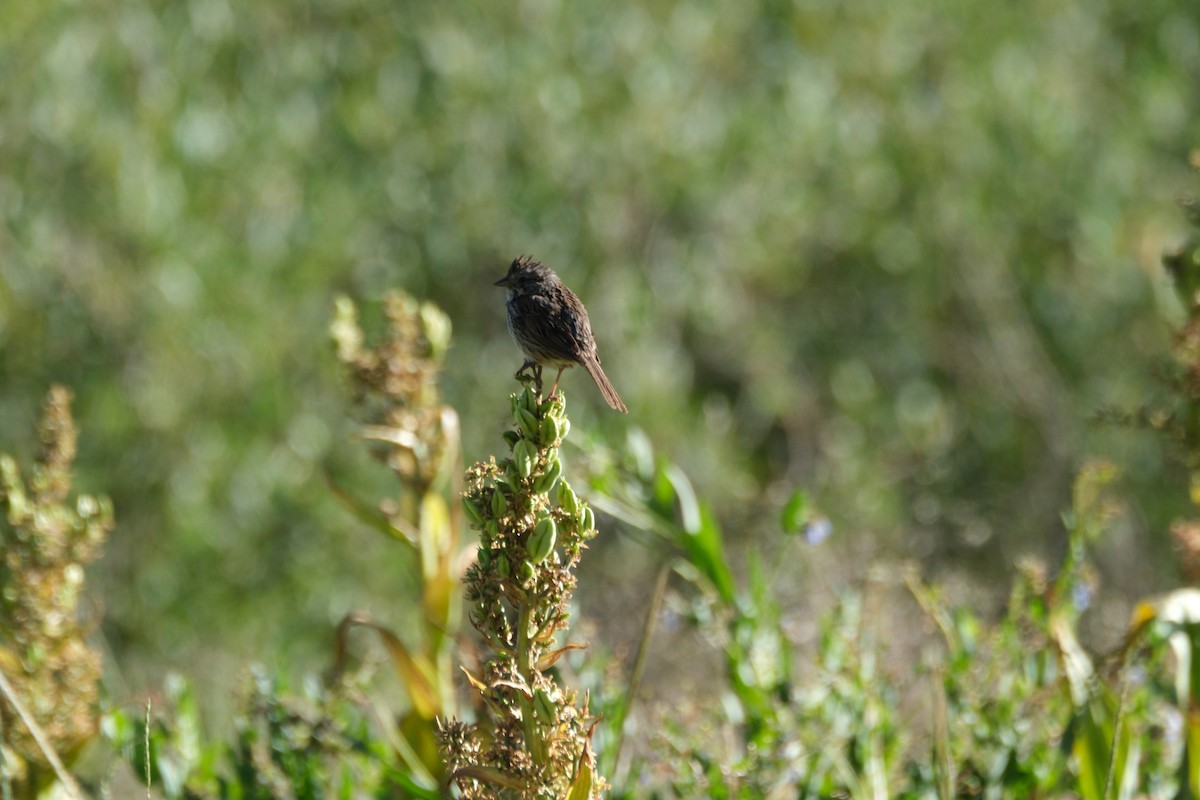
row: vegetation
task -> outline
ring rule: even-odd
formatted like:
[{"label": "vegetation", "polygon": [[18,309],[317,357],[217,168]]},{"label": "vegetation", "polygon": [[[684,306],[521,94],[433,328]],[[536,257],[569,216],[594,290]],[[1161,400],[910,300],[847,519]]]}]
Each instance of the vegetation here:
[{"label": "vegetation", "polygon": [[[1058,0],[1027,9],[988,3],[817,4],[665,2],[631,5],[382,3],[109,3],[0,5],[0,441],[0,739],[0,799],[66,795],[192,797],[596,796],[617,797],[1184,797],[1200,793],[1194,654],[1200,568],[1200,232],[1179,245],[1175,197],[1195,189],[1200,60],[1200,5],[1156,0]],[[503,333],[502,264],[526,251],[554,266],[587,303],[608,371],[633,413],[609,415],[575,370],[554,402],[508,382],[520,354]]]},{"label": "vegetation", "polygon": [[[698,709],[735,733],[717,752],[685,728],[686,715],[656,719],[671,757],[656,765],[645,752],[632,757],[654,780],[608,786],[598,766],[615,768],[642,663],[640,655],[627,692],[609,682],[593,687],[613,721],[592,749],[599,718],[554,676],[557,664],[583,645],[556,641],[567,625],[574,569],[595,529],[595,514],[564,479],[560,450],[571,428],[562,394],[545,400],[528,386],[511,397],[513,427],[503,435],[512,455],[467,469],[461,509],[481,540],[463,575],[455,533],[463,525],[441,492],[454,483],[438,465],[454,462],[456,415],[438,403],[434,380],[450,332],[438,310],[395,294],[387,302],[390,337],[369,349],[349,299],[340,299],[332,332],[366,418],[362,438],[384,444],[378,453],[404,487],[401,501],[379,513],[343,494],[344,502],[426,565],[413,597],[423,598],[430,623],[426,645],[417,649],[363,614],[348,615],[339,628],[335,669],[297,696],[261,670],[243,699],[233,742],[205,741],[199,707],[185,682],[169,681],[167,708],[141,718],[119,708],[99,716],[95,705],[98,658],[81,640],[75,609],[86,563],[113,524],[108,502],[85,497],[66,507],[76,435],[64,388],[51,390],[40,427],[43,453],[26,485],[13,458],[4,455],[6,640],[4,654],[0,780],[6,797],[32,797],[56,778],[70,796],[84,796],[62,764],[99,732],[164,797],[439,797],[452,786],[465,798],[645,796],[712,797],[971,797],[975,796],[1188,797],[1200,790],[1200,689],[1191,666],[1200,637],[1200,593],[1188,588],[1138,606],[1120,649],[1097,658],[1079,642],[1079,621],[1094,595],[1090,552],[1122,510],[1109,494],[1117,469],[1106,462],[1085,467],[1075,484],[1065,560],[1053,573],[1033,560],[1022,565],[1004,616],[995,625],[946,600],[910,570],[903,580],[940,639],[906,670],[928,684],[927,720],[914,722],[902,716],[904,667],[884,666],[890,648],[871,608],[874,589],[846,595],[822,625],[814,676],[798,679],[776,599],[753,562],[748,592],[737,590],[718,524],[678,467],[664,461],[640,473],[615,466],[593,478],[611,512],[651,535],[673,571],[690,583],[695,622],[715,632],[724,649],[729,697],[738,710]],[[1179,406],[1143,414],[1147,423],[1171,432],[1193,464],[1188,387],[1197,371],[1191,331],[1200,313],[1192,282],[1200,272],[1199,237],[1165,259],[1192,314],[1177,342]],[[365,663],[348,670],[347,638],[355,625],[376,630],[409,697],[410,713],[398,720],[382,702]],[[477,721],[453,720],[456,692],[449,686],[450,664],[471,649],[454,650],[455,596],[464,592],[470,619],[491,654],[477,676],[464,666]],[[785,507],[784,527],[809,529],[825,524],[798,494]],[[1200,557],[1188,520],[1174,526],[1185,570]],[[99,787],[108,794],[115,772],[111,764]],[[650,620],[660,611],[661,591],[655,594]]]}]

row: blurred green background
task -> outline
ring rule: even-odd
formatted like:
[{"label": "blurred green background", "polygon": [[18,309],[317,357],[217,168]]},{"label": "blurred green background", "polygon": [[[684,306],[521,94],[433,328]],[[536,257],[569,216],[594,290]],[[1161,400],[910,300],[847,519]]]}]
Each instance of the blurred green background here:
[{"label": "blurred green background", "polygon": [[[323,666],[335,621],[356,606],[405,627],[406,554],[360,525],[331,498],[321,474],[325,463],[379,494],[388,484],[361,454],[326,330],[336,292],[371,302],[393,285],[440,304],[456,325],[442,390],[461,413],[468,462],[498,447],[520,354],[505,332],[501,291],[490,286],[517,253],[549,262],[588,304],[606,369],[632,411],[612,415],[582,372],[564,378],[576,430],[620,448],[635,428],[691,475],[739,548],[782,553],[778,508],[800,486],[833,522],[833,537],[773,576],[795,599],[862,576],[869,562],[916,559],[927,574],[987,589],[1025,553],[1056,556],[1073,473],[1087,457],[1109,454],[1123,466],[1131,514],[1099,559],[1116,597],[1134,597],[1174,583],[1165,525],[1187,509],[1183,478],[1156,436],[1088,422],[1100,407],[1153,401],[1178,313],[1157,260],[1184,230],[1175,199],[1195,185],[1186,157],[1200,141],[1200,3],[1158,0],[830,2],[450,3],[362,0],[0,3],[0,448],[31,455],[37,404],[52,380],[73,386],[82,435],[77,487],[113,496],[119,525],[91,583],[117,686],[135,692],[174,667],[215,683],[251,658]],[[605,536],[581,596],[586,616],[645,600],[649,572],[628,566],[629,543]],[[811,562],[836,570],[815,582]]]}]

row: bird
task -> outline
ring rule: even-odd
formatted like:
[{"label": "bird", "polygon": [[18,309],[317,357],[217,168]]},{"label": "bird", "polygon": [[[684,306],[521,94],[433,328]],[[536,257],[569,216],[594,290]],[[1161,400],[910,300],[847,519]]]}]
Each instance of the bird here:
[{"label": "bird", "polygon": [[582,365],[592,377],[611,408],[626,414],[628,410],[602,368],[587,312],[579,298],[566,286],[552,269],[528,256],[522,255],[513,260],[506,275],[494,284],[506,289],[507,324],[510,333],[525,355],[525,362],[515,375],[518,380],[531,368],[540,394],[542,366],[558,367],[558,371],[550,396],[554,396],[564,370],[577,364]]}]

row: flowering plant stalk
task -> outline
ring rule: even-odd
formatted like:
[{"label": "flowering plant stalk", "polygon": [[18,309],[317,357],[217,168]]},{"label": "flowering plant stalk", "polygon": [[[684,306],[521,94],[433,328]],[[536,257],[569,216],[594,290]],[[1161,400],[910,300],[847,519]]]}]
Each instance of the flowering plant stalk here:
[{"label": "flowering plant stalk", "polygon": [[570,428],[562,393],[544,401],[527,386],[511,398],[514,427],[503,435],[512,453],[497,464],[495,458],[474,464],[467,472],[462,504],[470,525],[481,533],[478,554],[465,579],[468,616],[492,653],[480,677],[467,672],[471,685],[481,696],[485,717],[472,725],[454,719],[441,723],[441,744],[452,777],[465,798],[570,798],[576,800],[600,797],[605,782],[595,774],[595,758],[589,742],[594,721],[585,702],[578,707],[576,692],[559,686],[549,671],[562,655],[580,645],[557,643],[556,635],[568,627],[568,604],[577,580],[573,574],[588,540],[596,536],[594,512],[563,479],[559,449]]},{"label": "flowering plant stalk", "polygon": [[85,642],[89,627],[77,613],[84,589],[85,569],[98,555],[114,523],[112,505],[107,498],[81,494],[71,501],[71,470],[76,456],[77,430],[70,410],[71,392],[60,385],[49,390],[38,429],[42,455],[24,477],[15,458],[0,453],[0,797],[34,797],[54,779],[64,783],[68,793],[79,794],[61,762],[70,763],[98,731],[97,708],[101,672],[100,655]]}]

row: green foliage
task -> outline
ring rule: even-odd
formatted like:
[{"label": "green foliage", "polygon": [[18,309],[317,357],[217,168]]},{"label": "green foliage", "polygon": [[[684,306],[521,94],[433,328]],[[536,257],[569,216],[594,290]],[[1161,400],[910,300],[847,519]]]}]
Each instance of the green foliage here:
[{"label": "green foliage", "polygon": [[106,736],[130,763],[136,777],[147,776],[149,784],[165,798],[220,798],[224,800],[277,800],[281,798],[343,798],[394,797],[439,798],[433,786],[423,785],[409,773],[395,768],[385,739],[373,731],[350,683],[329,687],[310,680],[299,693],[290,692],[280,679],[258,670],[247,683],[232,742],[207,740],[205,726],[191,686],[178,675],[167,681],[164,707],[148,706],[144,716],[135,711],[112,710],[104,719]]},{"label": "green foliage", "polygon": [[[806,484],[843,526],[986,570],[1048,540],[1081,452],[1113,452],[1115,435],[1080,423],[1099,403],[1138,403],[1154,380],[1141,364],[1163,341],[1150,269],[1175,224],[1169,200],[1186,187],[1177,162],[1195,141],[1200,10],[1179,0],[1062,0],[1019,7],[982,0],[839,4],[654,0],[632,5],[433,3],[418,0],[90,3],[51,1],[0,7],[0,375],[0,429],[17,436],[51,380],[75,387],[81,423],[95,432],[77,466],[86,483],[103,483],[124,513],[122,541],[92,578],[108,597],[105,631],[116,652],[146,669],[250,649],[265,640],[315,663],[330,619],[392,588],[394,573],[368,569],[390,555],[381,542],[329,547],[328,533],[347,521],[321,484],[321,466],[345,433],[333,366],[323,357],[326,305],[337,291],[375,299],[394,283],[447,309],[459,337],[443,383],[463,418],[483,420],[517,362],[491,282],[514,254],[531,251],[559,269],[585,300],[615,382],[714,509],[755,504],[781,474]],[[1157,446],[1140,443],[1126,472],[1154,525],[1172,518],[1170,479]],[[489,444],[483,425],[463,430],[472,459]],[[1147,544],[1152,567],[1165,561],[1165,542]]]},{"label": "green foliage", "polygon": [[[654,503],[637,504],[630,492],[610,505],[628,519],[653,520],[653,530],[671,534],[679,558],[675,571],[698,587],[696,620],[715,629],[725,651],[729,695],[739,706],[738,714],[722,715],[724,723],[736,722],[737,740],[730,750],[709,751],[675,719],[661,720],[676,766],[668,787],[656,787],[657,796],[762,798],[775,796],[881,798],[1057,796],[1073,793],[1083,798],[1174,797],[1193,779],[1196,750],[1190,720],[1185,730],[1172,732],[1170,719],[1187,719],[1194,687],[1192,651],[1200,617],[1199,594],[1188,589],[1141,608],[1122,650],[1115,658],[1097,659],[1078,642],[1079,619],[1095,594],[1087,558],[1119,511],[1108,490],[1117,472],[1103,462],[1083,469],[1076,483],[1073,508],[1066,518],[1069,548],[1054,575],[1032,561],[1022,568],[1003,618],[992,624],[965,607],[948,605],[937,590],[909,574],[906,584],[942,641],[927,642],[921,661],[891,662],[897,644],[875,623],[878,587],[863,594],[846,592],[822,623],[810,676],[794,675],[776,601],[757,567],[751,565],[749,589],[727,605],[708,577],[708,555],[693,563],[683,527],[671,517],[685,506],[660,516]],[[926,719],[915,719],[900,710],[905,686],[932,697]],[[719,614],[698,610],[716,601]],[[657,482],[643,484],[646,498]]]},{"label": "green foliage", "polygon": [[[965,605],[952,604],[910,569],[903,583],[937,638],[921,637],[922,657],[896,662],[897,643],[881,622],[881,577],[861,592],[845,591],[822,621],[808,670],[797,670],[777,594],[759,557],[750,557],[740,580],[720,523],[685,473],[634,434],[627,463],[594,472],[595,505],[638,531],[687,585],[691,616],[722,648],[725,670],[722,701],[699,709],[734,734],[718,746],[691,732],[683,716],[660,720],[658,740],[673,753],[644,784],[612,787],[614,796],[931,798],[1077,795],[1084,799],[1191,796],[1199,789],[1200,593],[1187,588],[1138,605],[1120,651],[1098,658],[1081,643],[1080,621],[1098,591],[1091,556],[1123,509],[1111,498],[1117,467],[1099,460],[1079,471],[1063,523],[1067,548],[1053,571],[1032,558],[1022,563],[1003,617],[992,623]],[[511,398],[512,428],[502,434],[511,456],[474,464],[454,505],[458,423],[454,411],[441,403],[433,379],[447,350],[448,324],[436,310],[397,293],[384,304],[390,335],[370,349],[350,301],[339,300],[333,335],[355,391],[363,435],[397,479],[401,493],[375,510],[334,483],[339,498],[415,560],[422,580],[410,588],[425,621],[420,638],[405,637],[359,611],[339,625],[333,672],[294,691],[266,671],[256,671],[239,701],[233,740],[208,740],[195,694],[184,680],[168,681],[165,708],[109,710],[100,727],[138,775],[166,798],[440,797],[453,785],[461,798],[596,798],[607,788],[603,767],[613,765],[637,696],[618,697],[612,682],[597,684],[598,706],[613,717],[594,744],[590,699],[560,685],[555,666],[579,645],[563,641],[579,557],[596,534],[596,514],[566,480],[560,451],[571,428],[562,395],[544,400],[528,387]],[[52,393],[42,430],[45,452],[29,483],[20,480],[11,458],[0,464],[12,538],[4,577],[15,587],[28,586],[55,552],[81,562],[111,519],[63,507],[75,437],[62,390]],[[474,721],[459,719],[452,682],[459,573],[458,535],[465,524],[479,532],[479,546],[462,582],[468,615],[491,654],[478,675],[464,668],[476,709]],[[352,668],[349,633],[360,627],[375,632],[407,694],[408,707],[397,716],[383,703],[366,664]],[[783,499],[780,529],[791,546],[809,547],[823,540],[812,531],[829,525],[801,490]],[[2,623],[9,629],[54,607],[60,595],[7,591]],[[928,686],[928,713],[921,719],[908,714],[915,686]],[[66,545],[21,559],[31,542]],[[6,754],[1,777],[13,784]],[[662,581],[650,609],[660,609]],[[649,765],[640,751],[632,769]]]},{"label": "green foliage", "polygon": [[[878,575],[861,591],[842,590],[800,670],[773,577],[757,554],[739,558],[719,504],[677,465],[634,437],[627,469],[597,470],[594,505],[637,531],[683,580],[690,616],[722,649],[724,681],[702,713],[731,735],[715,743],[696,733],[682,714],[655,726],[674,755],[652,770],[644,750],[632,756],[645,781],[613,788],[616,796],[807,797],[1077,796],[1084,799],[1190,797],[1200,793],[1200,593],[1184,588],[1138,604],[1119,650],[1099,656],[1086,645],[1080,622],[1099,595],[1093,553],[1104,547],[1119,506],[1110,500],[1116,468],[1099,459],[1078,471],[1060,533],[1066,549],[1051,569],[1035,558],[1022,561],[1004,613],[993,621],[909,572],[904,583],[936,638],[887,629]],[[590,702],[561,687],[554,669],[573,647],[554,638],[566,627],[579,552],[595,532],[595,512],[566,482],[559,449],[570,428],[561,398],[544,402],[528,390],[513,397],[509,458],[473,466],[458,504],[458,416],[440,401],[432,382],[448,350],[449,322],[433,307],[396,294],[383,305],[394,338],[368,349],[352,303],[339,299],[333,337],[361,404],[360,431],[400,481],[400,495],[373,508],[331,476],[335,496],[409,559],[415,579],[402,603],[412,610],[417,630],[392,630],[361,611],[346,615],[339,627],[335,671],[295,693],[265,671],[254,676],[239,703],[233,740],[206,740],[197,699],[186,682],[168,683],[166,710],[111,710],[101,727],[151,789],[167,797],[438,797],[454,782],[461,797],[595,797],[601,790],[637,697],[616,698],[612,680],[598,685],[598,707],[615,711],[607,724],[593,718]],[[107,504],[84,497],[67,505],[75,431],[61,390],[52,393],[40,433],[44,457],[26,480],[10,457],[0,458],[0,487],[5,513],[0,672],[19,677],[1,703],[0,791],[31,796],[52,774],[33,762],[60,748],[68,757],[100,725],[93,709],[99,660],[83,643],[75,608],[84,568],[112,523]],[[1127,415],[1168,433],[1189,472],[1197,473],[1198,240],[1191,240],[1165,260],[1188,315],[1177,338],[1170,400],[1159,410]],[[976,419],[971,391],[951,401],[935,380],[914,379],[896,397],[896,431],[881,431],[871,445],[956,468],[954,414]],[[492,654],[480,675],[468,672],[477,718],[459,710],[453,683],[461,560],[457,538],[468,521],[482,536],[465,587],[470,617]],[[804,491],[774,486],[779,520],[753,505],[749,515],[789,534],[788,547],[818,542],[830,528]],[[395,711],[350,663],[350,630],[373,630],[407,693]],[[860,410],[878,401],[877,364],[858,363],[836,372],[834,395]],[[965,279],[966,292],[1000,330],[1013,322],[1004,292],[987,283],[1005,273],[983,259],[982,276]],[[1172,528],[1185,574],[1200,564],[1200,528],[1193,509]],[[871,500],[864,518],[895,513],[860,462],[841,449],[854,483]],[[745,448],[708,463],[733,486],[756,471]],[[702,413],[725,425],[736,443],[763,408],[750,402],[735,424],[711,403]],[[940,220],[959,256],[987,257],[950,218]],[[36,727],[17,712],[17,699],[32,701],[52,739],[29,745]],[[1028,399],[1059,463],[1050,431],[1063,408]],[[1015,237],[1005,254],[1047,255]],[[848,488],[831,479],[819,494],[824,505]],[[910,714],[914,695],[927,696],[926,714]],[[921,657],[905,657],[898,644],[921,644]],[[1193,505],[1200,503],[1200,478],[1191,475]],[[941,478],[926,476],[917,483],[945,488]],[[1020,68],[1000,58],[998,76]],[[839,258],[863,244],[847,238]],[[843,417],[830,435],[847,436]]]}]

